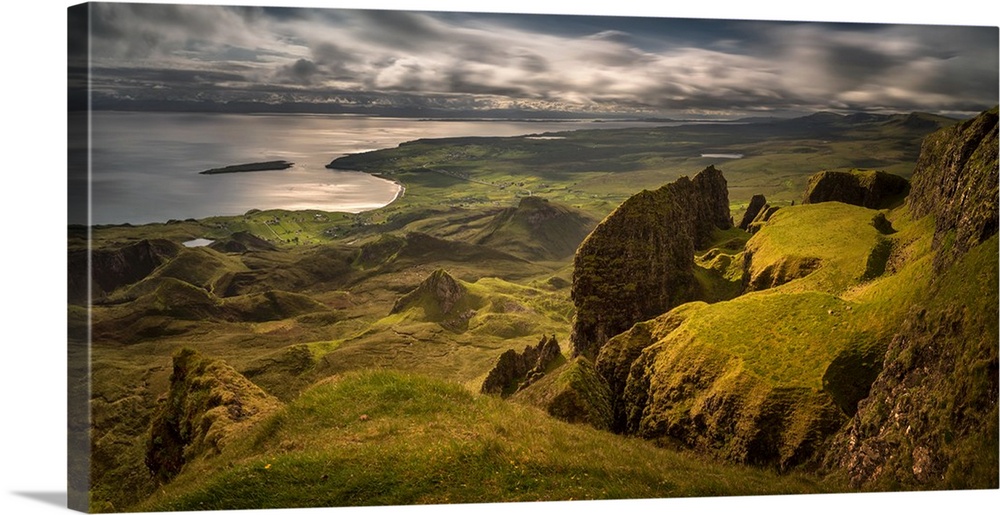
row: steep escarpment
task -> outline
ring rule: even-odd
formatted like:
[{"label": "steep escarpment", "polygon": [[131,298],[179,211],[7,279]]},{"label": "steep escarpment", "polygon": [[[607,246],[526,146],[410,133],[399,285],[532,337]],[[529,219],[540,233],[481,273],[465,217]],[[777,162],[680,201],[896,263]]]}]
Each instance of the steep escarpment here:
[{"label": "steep escarpment", "polygon": [[811,176],[802,202],[806,204],[834,201],[875,209],[885,208],[899,202],[907,192],[909,185],[905,178],[881,171],[869,171],[853,170],[849,172],[824,171]]},{"label": "steep escarpment", "polygon": [[827,437],[837,431],[849,418],[838,402],[840,392],[849,390],[840,377],[825,378],[824,373],[843,354],[858,354],[853,350],[872,337],[859,328],[855,307],[832,295],[814,292],[788,294],[759,292],[715,304],[687,303],[656,319],[638,325],[607,342],[597,360],[597,368],[610,385],[614,430],[693,450],[724,460],[788,469],[811,462]]},{"label": "steep escarpment", "polygon": [[720,171],[710,166],[692,179],[683,177],[654,191],[644,191],[628,199],[598,225],[581,245],[575,257],[572,296],[577,311],[571,339],[574,353],[593,358],[608,339],[626,330],[637,322],[650,319],[682,303],[698,298],[699,288],[693,272],[695,249],[709,240],[713,230],[732,228],[726,182]]},{"label": "steep escarpment", "polygon": [[934,271],[928,293],[914,303],[886,351],[883,368],[850,424],[838,435],[826,457],[826,465],[833,474],[843,474],[854,487],[866,489],[915,489],[998,488],[998,443],[998,321],[997,158],[997,109],[971,120],[929,136],[923,145],[908,204],[913,216],[930,215],[934,220]]},{"label": "steep escarpment", "polygon": [[914,218],[933,214],[935,221],[934,248],[939,251],[934,265],[939,270],[968,250],[998,232],[998,176],[997,172],[998,152],[998,109],[994,108],[973,119],[934,133],[925,139],[913,177],[913,190],[906,202]]},{"label": "steep escarpment", "polygon": [[[596,356],[597,370],[609,385],[614,430],[732,461],[784,468],[822,467],[862,489],[995,487],[997,482],[997,317],[996,152],[966,142],[973,164],[992,154],[994,162],[966,175],[967,169],[939,172],[932,182],[918,174],[913,180],[940,184],[962,177],[952,189],[963,199],[935,196],[933,225],[879,186],[853,200],[839,193],[824,201],[783,208],[760,226],[744,247],[744,295],[714,304],[691,302],[635,325],[607,341]],[[986,188],[978,204],[965,182]],[[942,251],[953,253],[954,266],[938,264]],[[896,208],[879,212],[865,205],[886,206],[888,201]],[[960,234],[968,235],[964,248],[954,244]],[[911,195],[930,194],[928,189],[914,187]],[[941,143],[942,148],[963,147]]]}]

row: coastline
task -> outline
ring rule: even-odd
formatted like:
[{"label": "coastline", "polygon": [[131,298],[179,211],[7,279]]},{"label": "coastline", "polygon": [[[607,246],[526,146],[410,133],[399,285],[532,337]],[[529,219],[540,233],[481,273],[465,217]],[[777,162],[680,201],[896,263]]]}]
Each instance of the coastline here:
[{"label": "coastline", "polygon": [[397,180],[382,176],[382,174],[376,173],[361,172],[383,180],[389,181],[396,185],[397,189],[396,193],[390,201],[384,205],[370,210],[371,211],[387,207],[398,200],[404,197],[406,189],[404,184]]}]

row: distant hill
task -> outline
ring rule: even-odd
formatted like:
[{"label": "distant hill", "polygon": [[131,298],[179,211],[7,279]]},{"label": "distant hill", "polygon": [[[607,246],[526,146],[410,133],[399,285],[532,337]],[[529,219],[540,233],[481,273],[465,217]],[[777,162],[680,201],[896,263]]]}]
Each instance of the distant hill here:
[{"label": "distant hill", "polygon": [[571,256],[579,245],[599,222],[584,212],[559,203],[535,196],[521,198],[518,206],[505,209],[494,217],[492,221],[482,232],[476,243],[530,259],[539,260],[554,260]]}]

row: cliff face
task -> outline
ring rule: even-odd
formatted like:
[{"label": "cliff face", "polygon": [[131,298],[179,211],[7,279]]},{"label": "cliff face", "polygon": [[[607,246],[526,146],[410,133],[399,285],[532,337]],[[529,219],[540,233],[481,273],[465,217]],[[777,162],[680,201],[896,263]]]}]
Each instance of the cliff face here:
[{"label": "cliff face", "polygon": [[959,256],[997,232],[998,224],[998,175],[997,171],[998,153],[998,111],[995,107],[976,118],[936,132],[925,138],[913,177],[912,191],[907,200],[912,215],[916,218],[933,214],[935,218],[934,248],[939,252],[934,262],[938,271]]},{"label": "cliff face", "polygon": [[885,208],[900,200],[902,196],[906,194],[909,184],[904,178],[881,171],[859,171],[847,172],[825,171],[811,176],[802,203],[809,204],[831,201],[835,201],[875,209]]},{"label": "cliff face", "polygon": [[933,134],[923,144],[908,203],[912,216],[934,215],[935,272],[928,294],[918,301],[893,338],[884,359],[883,369],[849,425],[835,438],[826,457],[826,465],[833,473],[844,473],[856,488],[997,488],[998,482],[998,325],[997,167],[997,108],[974,119]]},{"label": "cliff face", "polygon": [[749,230],[750,225],[758,215],[767,205],[766,199],[764,195],[757,194],[753,196],[741,221],[738,227],[743,230]]},{"label": "cliff face", "polygon": [[691,179],[683,177],[654,191],[644,191],[628,199],[598,225],[581,245],[575,256],[572,295],[577,311],[571,338],[574,353],[594,358],[602,345],[610,338],[629,329],[635,323],[655,317],[680,304],[698,298],[698,286],[693,273],[695,248],[708,242],[714,228],[725,229],[732,227],[728,204],[727,184],[720,171],[710,166]]}]

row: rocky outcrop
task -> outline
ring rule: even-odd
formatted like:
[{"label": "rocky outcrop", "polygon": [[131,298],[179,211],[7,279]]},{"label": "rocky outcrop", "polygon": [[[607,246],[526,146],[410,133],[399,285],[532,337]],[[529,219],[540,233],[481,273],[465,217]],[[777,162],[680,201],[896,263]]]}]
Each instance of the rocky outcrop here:
[{"label": "rocky outcrop", "polygon": [[518,206],[505,209],[496,215],[482,231],[475,243],[534,260],[552,260],[561,259],[572,255],[579,245],[599,222],[593,218],[579,210],[535,196],[529,196],[521,199]]},{"label": "rocky outcrop", "polygon": [[908,190],[909,182],[902,177],[881,171],[863,171],[856,170],[849,172],[823,171],[811,176],[802,202],[806,204],[834,201],[875,209],[887,208],[901,200]]},{"label": "rocky outcrop", "polygon": [[511,349],[501,354],[483,382],[480,391],[486,394],[498,394],[504,397],[526,387],[541,378],[548,370],[552,364],[562,358],[561,350],[554,336],[548,337],[543,336],[536,346],[526,346],[522,353]]},{"label": "rocky outcrop", "polygon": [[683,177],[654,191],[644,191],[629,198],[596,227],[581,245],[575,256],[572,295],[577,311],[571,338],[574,354],[594,358],[607,339],[627,330],[635,323],[655,317],[682,303],[699,298],[699,288],[693,272],[695,249],[708,243],[714,230],[732,228],[726,182],[720,170],[710,166],[691,179]]},{"label": "rocky outcrop", "polygon": [[426,310],[431,319],[450,314],[457,303],[464,298],[467,292],[466,288],[443,269],[437,269],[420,284],[416,289],[397,300],[389,314],[395,314],[418,305]]},{"label": "rocky outcrop", "polygon": [[95,249],[91,251],[84,249],[70,251],[68,258],[69,274],[68,278],[69,298],[70,303],[84,303],[90,301],[87,297],[88,252],[90,256],[91,297],[97,298],[124,286],[136,283],[149,275],[152,271],[178,254],[181,250],[181,246],[167,240],[143,240],[113,249]]},{"label": "rocky outcrop", "polygon": [[779,210],[779,206],[773,206],[769,204],[766,204],[761,207],[757,214],[748,225],[746,230],[751,234],[755,234],[768,222],[775,212]]},{"label": "rocky outcrop", "polygon": [[750,225],[767,204],[766,199],[764,195],[757,194],[752,197],[750,202],[738,227],[743,230],[749,230]]},{"label": "rocky outcrop", "polygon": [[147,441],[145,462],[150,471],[161,481],[168,481],[178,474],[185,464],[199,458],[216,455],[240,432],[249,427],[280,407],[281,403],[221,361],[205,358],[193,350],[185,348],[174,355],[169,389],[151,423],[149,436]]},{"label": "rocky outcrop", "polygon": [[[845,474],[853,487],[867,489],[953,489],[998,487],[998,376],[998,304],[997,241],[995,237],[963,256],[920,305],[915,306],[891,342],[885,355],[881,373],[871,386],[869,395],[858,404],[857,414],[832,443],[824,465],[834,474]],[[974,284],[967,280],[976,277]]]},{"label": "rocky outcrop", "polygon": [[556,418],[573,423],[587,424],[600,429],[609,429],[611,425],[611,395],[607,384],[587,358],[578,356],[539,380],[522,388],[510,398],[515,402],[535,406]]},{"label": "rocky outcrop", "polygon": [[998,109],[994,108],[973,119],[933,133],[924,140],[913,176],[913,188],[906,202],[914,218],[930,215],[935,217],[935,231],[933,248],[939,252],[935,259],[935,266],[939,270],[968,250],[996,233],[998,229]]}]

